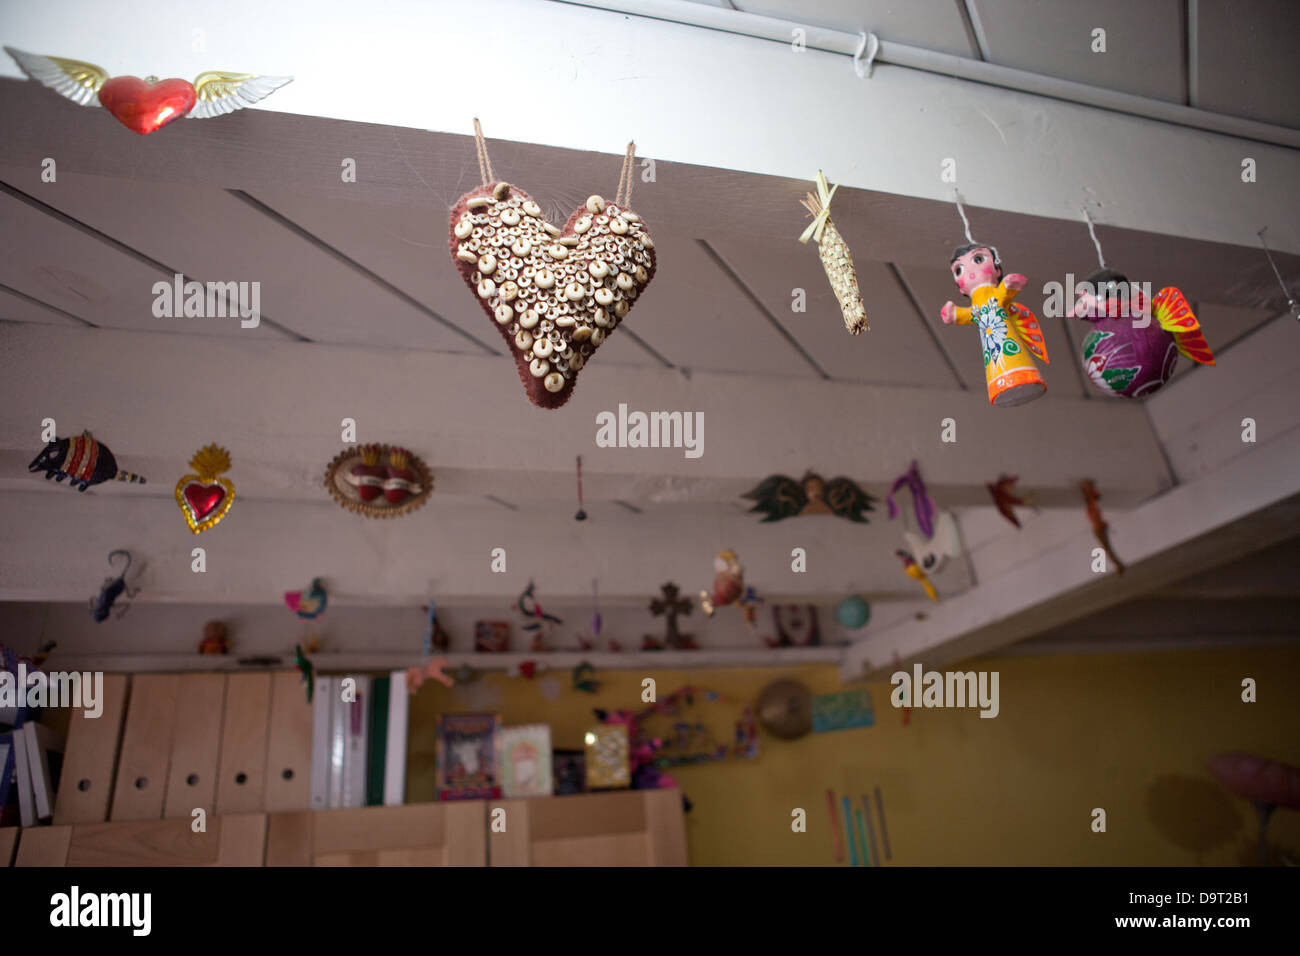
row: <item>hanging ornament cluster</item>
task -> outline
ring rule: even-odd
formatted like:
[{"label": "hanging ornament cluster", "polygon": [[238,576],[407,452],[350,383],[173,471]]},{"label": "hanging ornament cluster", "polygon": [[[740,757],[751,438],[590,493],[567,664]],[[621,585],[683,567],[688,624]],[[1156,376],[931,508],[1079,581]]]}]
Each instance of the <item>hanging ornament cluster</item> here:
[{"label": "hanging ornament cluster", "polygon": [[102,68],[83,61],[33,54],[5,46],[5,50],[30,78],[83,106],[102,106],[127,128],[139,134],[149,134],[182,117],[198,119],[216,117],[254,104],[293,80],[287,76],[264,76],[216,71],[202,73],[191,83],[183,79],[127,76],[110,77]]},{"label": "hanging ornament cluster", "polygon": [[856,523],[869,523],[863,512],[873,511],[874,499],[848,478],[838,477],[828,481],[809,470],[799,482],[779,474],[770,475],[757,486],[741,497],[757,502],[749,511],[764,513],[763,523],[774,522],[801,515],[831,514]]},{"label": "hanging ornament cluster", "polygon": [[327,466],[324,484],[333,498],[346,510],[372,518],[385,518],[408,514],[422,507],[432,493],[434,481],[431,471],[421,459],[406,449],[384,444],[368,444],[345,448]]},{"label": "hanging ornament cluster", "polygon": [[1029,309],[1012,301],[1029,280],[1022,274],[1005,275],[996,247],[972,240],[964,210],[958,199],[957,206],[963,220],[967,244],[957,247],[950,260],[950,269],[959,289],[970,299],[971,307],[958,307],[950,300],[943,307],[940,318],[946,324],[975,324],[980,333],[990,403],[997,406],[1014,406],[1032,401],[1046,392],[1046,386],[1030,354],[1048,363],[1045,342],[1035,316]]},{"label": "hanging ornament cluster", "polygon": [[562,406],[572,394],[580,371],[627,314],[656,272],[655,246],[642,219],[628,207],[632,183],[634,144],[629,145],[615,202],[593,194],[572,214],[563,229],[547,222],[538,203],[520,188],[496,179],[487,156],[478,120],[474,120],[482,184],[459,199],[450,212],[450,252],[456,268],[507,345],[529,400],[538,407],[552,409]]},{"label": "hanging ornament cluster", "polygon": [[84,493],[89,486],[112,480],[144,484],[146,479],[138,475],[118,469],[114,456],[106,446],[94,439],[89,431],[85,431],[77,437],[51,440],[28,466],[30,472],[44,471],[47,480],[54,479],[59,482],[69,479],[69,487]]},{"label": "hanging ornament cluster", "polygon": [[235,490],[233,483],[220,475],[231,467],[231,459],[228,451],[213,443],[199,450],[189,461],[193,473],[182,476],[176,485],[174,495],[191,531],[196,534],[210,529],[221,521],[233,505]]},{"label": "hanging ornament cluster", "polygon": [[822,264],[840,307],[847,331],[856,336],[869,328],[865,308],[849,248],[830,218],[830,202],[839,185],[829,188],[824,173],[819,170],[817,176],[817,196],[809,192],[801,203],[814,218],[799,238],[800,243],[806,243],[811,239],[817,242]]}]

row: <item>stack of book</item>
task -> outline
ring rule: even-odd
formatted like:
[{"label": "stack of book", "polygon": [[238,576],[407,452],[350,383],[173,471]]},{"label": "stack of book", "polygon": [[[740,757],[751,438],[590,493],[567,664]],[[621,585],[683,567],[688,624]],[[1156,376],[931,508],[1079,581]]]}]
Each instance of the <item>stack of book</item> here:
[{"label": "stack of book", "polygon": [[0,708],[0,770],[0,826],[35,826],[39,822],[52,820],[64,749],[63,737],[49,727],[29,719],[17,708]]},{"label": "stack of book", "polygon": [[403,669],[384,676],[317,677],[313,694],[313,728],[310,801],[312,809],[321,809],[400,805],[404,803],[408,725],[409,697]]}]

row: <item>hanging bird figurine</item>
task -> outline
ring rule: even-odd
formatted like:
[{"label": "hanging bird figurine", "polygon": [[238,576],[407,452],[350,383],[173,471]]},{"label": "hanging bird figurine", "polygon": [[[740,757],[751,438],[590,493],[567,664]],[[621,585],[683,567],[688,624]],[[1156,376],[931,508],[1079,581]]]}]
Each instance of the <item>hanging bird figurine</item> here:
[{"label": "hanging bird figurine", "polygon": [[1179,289],[1165,286],[1148,301],[1151,287],[1131,282],[1123,274],[1108,268],[1093,273],[1086,282],[1079,284],[1076,302],[1069,309],[1066,316],[1091,323],[1092,329],[1082,342],[1082,366],[1091,383],[1104,391],[1124,398],[1137,398],[1155,393],[1171,379],[1180,354],[1197,363],[1211,366],[1216,364],[1196,318]]},{"label": "hanging bird figurine", "polygon": [[102,106],[127,128],[139,134],[149,134],[182,117],[199,119],[216,117],[255,104],[293,79],[287,76],[265,76],[217,71],[200,73],[193,83],[182,79],[126,76],[111,77],[105,70],[88,62],[29,53],[6,46],[4,48],[27,76],[82,106]]},{"label": "hanging bird figurine", "polygon": [[[286,605],[305,621],[313,621],[322,615],[326,609],[327,595],[321,578],[313,578],[310,589],[306,591],[285,592],[284,598]],[[309,652],[315,653],[319,646],[319,641],[313,625],[307,624],[307,636],[304,642]]]},{"label": "hanging bird figurine", "polygon": [[1125,566],[1115,553],[1110,544],[1108,526],[1102,515],[1099,503],[1101,495],[1092,481],[1088,479],[1083,481],[1080,486],[1086,505],[1088,517],[1095,537],[1106,555],[1115,565],[1117,574],[1123,575]]},{"label": "hanging bird figurine", "polygon": [[801,203],[814,218],[799,238],[800,243],[806,243],[811,239],[817,242],[822,264],[841,309],[847,331],[856,336],[869,329],[866,312],[849,248],[830,218],[830,204],[838,185],[830,188],[823,172],[819,170],[817,176],[817,196],[809,192]]},{"label": "hanging bird figurine", "polygon": [[924,571],[909,552],[897,548],[895,553],[902,563],[906,574],[913,579],[921,583],[928,597],[933,601],[938,602],[939,598],[937,591]]},{"label": "hanging bird figurine", "polygon": [[536,654],[550,650],[545,641],[550,629],[547,625],[562,625],[564,620],[554,615],[545,613],[535,597],[535,584],[531,579],[514,604],[514,608],[524,619],[521,629],[534,635],[529,649]]},{"label": "hanging bird figurine", "polygon": [[742,609],[748,626],[753,627],[756,617],[757,607],[761,602],[752,587],[747,587],[744,582],[744,570],[735,552],[730,549],[724,549],[714,558],[715,577],[713,583],[712,592],[700,591],[700,604],[706,616],[711,617],[716,608],[734,604]]},{"label": "hanging bird figurine", "polygon": [[986,487],[989,491],[1000,514],[1017,528],[1021,527],[1020,521],[1013,510],[1013,506],[1032,507],[1032,500],[1026,497],[1022,497],[1016,494],[1013,489],[1019,477],[1001,474],[995,483],[986,483]]}]

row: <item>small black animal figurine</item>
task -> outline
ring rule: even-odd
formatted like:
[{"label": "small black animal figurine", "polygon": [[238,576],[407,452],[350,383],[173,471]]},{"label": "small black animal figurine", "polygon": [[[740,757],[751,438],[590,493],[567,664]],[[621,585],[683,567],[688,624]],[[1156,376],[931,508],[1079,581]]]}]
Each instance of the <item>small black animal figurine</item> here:
[{"label": "small black animal figurine", "polygon": [[[133,598],[138,590],[129,589],[125,581],[125,576],[131,565],[132,561],[130,553],[126,550],[118,549],[110,552],[108,558],[111,567],[114,556],[123,555],[126,559],[126,564],[119,576],[106,578],[97,597],[91,600],[90,605],[94,622],[102,622],[107,620],[115,601],[125,592],[128,598]],[[118,618],[122,616],[129,605],[124,605],[119,609]]]},{"label": "small black animal figurine", "polygon": [[95,440],[88,431],[77,437],[66,439],[57,438],[47,444],[43,450],[29,465],[29,472],[45,471],[47,480],[54,478],[60,483],[66,478],[70,479],[69,486],[83,492],[91,485],[111,480],[139,483],[145,483],[145,479],[133,473],[119,470],[113,454],[106,446]]}]

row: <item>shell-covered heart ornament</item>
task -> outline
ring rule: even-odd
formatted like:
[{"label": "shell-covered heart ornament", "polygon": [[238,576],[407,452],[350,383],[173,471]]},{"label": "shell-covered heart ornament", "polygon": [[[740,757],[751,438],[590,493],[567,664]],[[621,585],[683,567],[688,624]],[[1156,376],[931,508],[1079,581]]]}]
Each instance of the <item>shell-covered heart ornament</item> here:
[{"label": "shell-covered heart ornament", "polygon": [[235,492],[233,482],[219,475],[231,467],[229,452],[213,443],[199,450],[188,463],[195,473],[184,475],[178,482],[175,489],[175,497],[191,531],[197,534],[212,528],[228,513],[233,503]]},{"label": "shell-covered heart ornament", "polygon": [[594,194],[573,213],[563,229],[547,222],[537,201],[509,182],[497,181],[479,187],[463,196],[450,211],[450,251],[455,265],[513,355],[526,395],[535,406],[550,409],[561,407],[572,394],[580,371],[624,318],[656,273],[655,247],[645,224],[634,211]]}]

